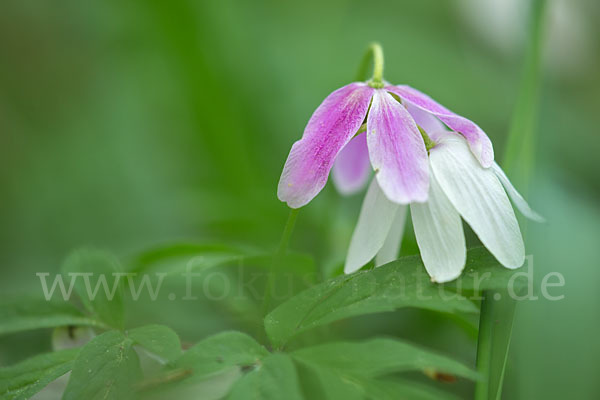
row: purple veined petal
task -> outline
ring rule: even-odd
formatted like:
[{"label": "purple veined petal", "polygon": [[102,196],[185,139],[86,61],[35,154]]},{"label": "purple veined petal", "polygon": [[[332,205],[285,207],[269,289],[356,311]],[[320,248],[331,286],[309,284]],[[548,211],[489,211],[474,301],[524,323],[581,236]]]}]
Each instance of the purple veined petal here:
[{"label": "purple veined petal", "polygon": [[382,191],[379,186],[376,179],[373,179],[368,189],[362,204],[360,213],[357,224],[353,233],[343,271],[347,274],[353,273],[361,268],[376,256],[384,244],[389,233],[397,212],[406,212],[402,209],[407,207],[396,204],[390,201]]},{"label": "purple veined petal", "polygon": [[299,208],[306,204],[316,196],[326,184],[329,173],[336,157],[340,151],[351,139],[361,126],[366,115],[374,89],[363,83],[352,83],[337,90],[330,94],[314,112],[305,129],[302,139],[294,143],[286,161],[278,186],[278,198],[292,208]]},{"label": "purple veined petal", "polygon": [[430,150],[430,162],[433,174],[432,179],[436,179],[450,202],[477,235],[483,244],[496,258],[504,266],[512,269],[520,267],[524,263],[525,253],[524,244],[517,220],[507,195],[493,168],[483,168],[469,149],[466,140],[458,135],[451,139],[447,139]]},{"label": "purple veined petal", "polygon": [[459,214],[446,196],[433,174],[430,174],[430,191],[428,201],[424,203],[411,203],[411,214],[416,238],[424,265],[433,282],[443,283],[456,279],[461,273],[464,268],[466,260],[466,247],[461,218]]},{"label": "purple veined petal", "polygon": [[467,139],[471,150],[483,167],[487,168],[492,165],[494,158],[493,146],[490,140],[483,130],[475,123],[465,118],[454,113],[438,103],[427,95],[407,85],[398,85],[394,86],[386,86],[387,90],[399,96],[402,100],[434,115],[438,118],[454,131],[461,133]]},{"label": "purple veined petal", "polygon": [[411,202],[422,202],[427,199],[428,187],[429,183],[427,153],[422,137],[413,119],[403,106],[398,102],[385,90],[380,89],[375,92],[367,120],[367,142],[371,163],[376,172],[376,178],[382,190],[390,200],[399,204],[407,204]]},{"label": "purple veined petal", "polygon": [[338,154],[333,165],[332,174],[333,181],[338,192],[344,195],[351,195],[363,189],[368,180],[370,169],[370,165],[366,139],[366,133],[361,133],[350,141]]}]

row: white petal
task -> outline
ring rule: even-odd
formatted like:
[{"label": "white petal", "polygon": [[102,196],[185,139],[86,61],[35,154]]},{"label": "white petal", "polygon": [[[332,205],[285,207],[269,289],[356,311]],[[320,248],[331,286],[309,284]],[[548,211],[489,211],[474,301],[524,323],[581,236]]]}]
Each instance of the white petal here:
[{"label": "white petal", "polygon": [[478,236],[481,241],[488,249],[506,268],[519,268],[524,262],[524,245],[520,230],[513,210],[509,200],[497,176],[491,168],[484,169],[471,153],[464,139],[457,137],[451,140],[445,140],[430,150],[430,161],[434,175],[447,197],[459,213],[469,224]]},{"label": "white petal", "polygon": [[422,260],[429,275],[434,282],[448,282],[458,277],[464,268],[466,260],[466,245],[460,216],[446,196],[433,175],[431,175],[429,196],[427,203],[412,203],[410,207],[414,229]]},{"label": "white petal", "polygon": [[362,205],[357,225],[354,230],[344,268],[344,272],[348,274],[358,270],[372,259],[382,247],[389,232],[397,210],[399,206],[388,199],[380,188],[376,179],[373,179],[370,185]]},{"label": "white petal", "polygon": [[401,205],[396,212],[396,214],[390,230],[382,247],[376,255],[375,264],[376,267],[386,264],[397,259],[400,249],[405,226],[407,210],[409,208],[405,205]]},{"label": "white petal", "polygon": [[491,168],[493,169],[509,196],[518,210],[527,218],[537,222],[545,222],[544,218],[536,212],[532,210],[526,201],[520,194],[512,184],[504,172],[498,164],[494,162]]}]

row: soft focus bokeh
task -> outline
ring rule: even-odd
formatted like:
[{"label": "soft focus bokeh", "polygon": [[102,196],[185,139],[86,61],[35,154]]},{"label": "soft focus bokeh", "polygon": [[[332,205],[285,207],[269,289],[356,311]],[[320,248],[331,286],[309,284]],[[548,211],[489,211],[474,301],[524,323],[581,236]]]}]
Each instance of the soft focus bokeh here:
[{"label": "soft focus bokeh", "polygon": [[[179,240],[236,243],[272,250],[276,245],[289,210],[276,199],[276,184],[291,144],[299,138],[311,113],[329,92],[353,80],[367,43],[380,40],[385,50],[386,80],[418,87],[455,111],[476,121],[490,136],[501,161],[522,70],[528,3],[522,0],[404,1],[289,1],[261,0],[100,2],[11,0],[0,4],[0,289],[3,297],[41,290],[35,272],[56,272],[70,250],[84,245],[107,249],[125,257],[155,244]],[[529,188],[519,187],[548,223],[528,227],[528,253],[533,255],[536,277],[555,270],[565,275],[566,287],[551,289],[566,296],[562,301],[532,301],[519,303],[506,381],[506,399],[591,399],[600,396],[600,289],[600,73],[600,3],[594,0],[548,0],[543,73],[537,131],[535,175]],[[290,247],[313,255],[321,271],[332,271],[342,263],[363,195],[342,200],[330,185],[302,212]],[[424,312],[404,311],[367,318],[382,334],[398,335],[440,350],[472,364],[475,356],[472,336],[448,320]],[[190,342],[221,329],[200,308],[184,310],[187,316],[179,326],[163,313],[152,314],[153,322],[168,323]],[[48,346],[46,336],[35,333],[0,339],[0,366]],[[362,337],[366,319],[358,319],[346,337]],[[404,254],[417,251],[410,234],[404,241]]]}]

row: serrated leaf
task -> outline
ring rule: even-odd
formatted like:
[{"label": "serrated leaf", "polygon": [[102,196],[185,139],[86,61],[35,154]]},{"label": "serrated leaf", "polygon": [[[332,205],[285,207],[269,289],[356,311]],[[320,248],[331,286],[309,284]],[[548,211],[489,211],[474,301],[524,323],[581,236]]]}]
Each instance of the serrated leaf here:
[{"label": "serrated leaf", "polygon": [[293,361],[287,354],[279,353],[269,355],[262,360],[263,361],[234,384],[227,399],[230,400],[303,400],[302,392],[300,387],[296,370]]},{"label": "serrated leaf", "polygon": [[133,340],[124,336],[120,331],[110,331],[96,337],[82,348],[75,362],[67,387],[63,396],[63,400],[98,399],[113,399],[117,400],[134,398],[134,391],[133,386],[141,376],[141,371],[137,355],[132,347]]},{"label": "serrated leaf", "polygon": [[203,340],[192,347],[188,350],[178,359],[173,363],[173,368],[184,369],[191,369],[196,378],[209,376],[235,367],[248,368],[255,366],[260,360],[268,354],[268,351],[252,338],[244,333],[232,331],[220,333]]},{"label": "serrated leaf", "polygon": [[103,322],[112,327],[119,328],[123,326],[124,311],[123,306],[123,291],[125,278],[117,259],[109,253],[92,249],[82,249],[71,253],[64,263],[61,269],[64,279],[75,279],[74,287],[83,304],[89,312],[97,315]]},{"label": "serrated leaf", "polygon": [[0,369],[0,400],[9,400],[26,399],[43,389],[46,385],[62,376],[72,369],[73,362],[79,353],[79,349],[71,349],[38,355],[12,366]]},{"label": "serrated leaf", "polygon": [[366,378],[371,378],[393,373],[410,371],[437,372],[459,376],[475,380],[479,377],[477,372],[461,363],[450,358],[400,340],[379,338],[361,342],[334,342],[310,347],[297,350],[292,353],[294,359],[307,364],[329,369],[344,375]]},{"label": "serrated leaf", "polygon": [[411,256],[372,270],[363,271],[350,275],[337,277],[314,286],[302,292],[282,304],[265,317],[265,328],[270,339],[276,348],[282,346],[293,336],[308,329],[342,319],[354,316],[395,310],[404,307],[418,307],[447,313],[466,312],[477,313],[477,307],[469,300],[436,284],[431,283],[423,268],[422,262],[418,256]]},{"label": "serrated leaf", "polygon": [[23,298],[25,299],[8,302],[3,302],[0,306],[0,335],[30,330],[45,328],[50,328],[73,325],[78,326],[88,326],[103,327],[102,323],[92,318],[86,316],[74,306],[69,303],[61,301],[48,301],[40,299]]},{"label": "serrated leaf", "polygon": [[140,345],[150,352],[167,361],[172,361],[180,357],[182,353],[180,340],[178,336],[173,330],[166,326],[160,325],[149,325],[133,329],[128,331],[128,337],[136,343]]}]

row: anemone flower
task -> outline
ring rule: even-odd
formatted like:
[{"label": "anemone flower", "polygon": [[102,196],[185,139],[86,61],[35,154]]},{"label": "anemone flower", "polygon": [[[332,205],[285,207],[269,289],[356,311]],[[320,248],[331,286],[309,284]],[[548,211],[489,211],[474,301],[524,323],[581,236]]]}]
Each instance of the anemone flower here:
[{"label": "anemone flower", "polygon": [[395,86],[369,83],[356,82],[343,87],[330,94],[316,110],[310,119],[300,140],[293,145],[284,167],[278,187],[278,198],[292,208],[299,208],[311,201],[325,186],[330,170],[334,167],[334,182],[341,193],[352,193],[362,188],[368,179],[370,165],[375,172],[378,186],[390,201],[399,204],[426,202],[429,191],[429,177],[426,144],[413,118],[407,108],[418,110],[444,123],[454,131],[465,137],[474,156],[484,168],[491,167],[494,158],[492,145],[485,133],[474,123],[450,111],[433,100],[428,96],[408,86]]},{"label": "anemone flower", "polygon": [[[512,185],[500,167],[494,161],[489,168],[485,168],[472,152],[473,144],[463,137],[445,129],[419,107],[412,114],[435,144],[430,148],[428,165],[430,180],[428,199],[425,203],[411,203],[410,208],[415,234],[425,268],[434,282],[446,282],[457,278],[465,267],[466,249],[461,217],[469,224],[481,241],[503,266],[513,269],[522,266],[525,254],[522,236],[508,196],[526,217],[538,221],[543,219],[532,210]],[[376,265],[381,265],[396,258],[399,248],[408,206],[394,203],[383,193],[375,178],[368,189],[350,245],[344,271],[351,273],[361,268],[377,255]]]}]

